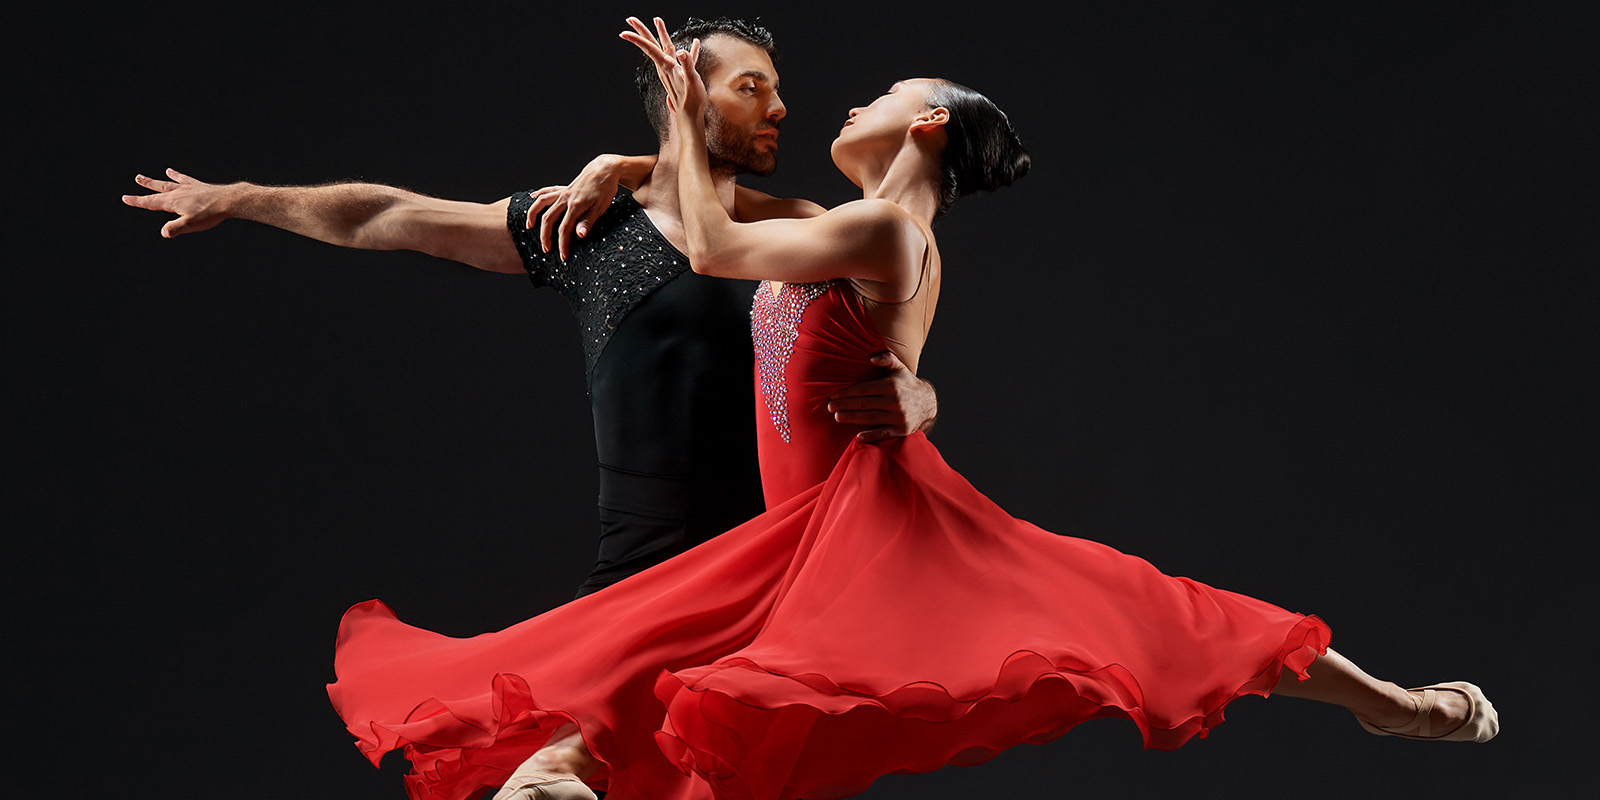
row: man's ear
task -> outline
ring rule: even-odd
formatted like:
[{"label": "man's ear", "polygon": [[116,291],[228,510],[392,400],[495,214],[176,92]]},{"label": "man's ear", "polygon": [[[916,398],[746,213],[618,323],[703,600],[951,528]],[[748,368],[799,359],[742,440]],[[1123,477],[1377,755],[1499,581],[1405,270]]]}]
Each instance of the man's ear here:
[{"label": "man's ear", "polygon": [[912,133],[930,133],[943,128],[949,121],[949,110],[943,107],[937,107],[928,110],[917,116],[911,127]]}]

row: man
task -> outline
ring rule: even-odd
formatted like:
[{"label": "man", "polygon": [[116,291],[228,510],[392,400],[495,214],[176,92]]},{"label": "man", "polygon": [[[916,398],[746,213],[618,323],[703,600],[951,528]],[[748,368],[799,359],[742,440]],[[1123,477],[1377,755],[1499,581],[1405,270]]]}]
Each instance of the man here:
[{"label": "man", "polygon": [[[489,205],[443,200],[375,184],[282,187],[210,185],[169,169],[167,181],[137,176],[136,181],[156,194],[123,197],[127,205],[178,214],[161,229],[165,238],[208,229],[229,218],[249,219],[340,246],[379,250],[411,249],[493,272],[528,274],[536,286],[551,286],[566,298],[582,328],[599,466],[600,553],[593,570],[578,592],[580,596],[603,588],[737,525],[763,511],[754,444],[752,358],[747,317],[753,284],[699,276],[688,267],[676,186],[676,155],[665,99],[653,66],[646,59],[637,79],[661,148],[655,161],[621,160],[640,184],[591,210],[559,191],[522,192]],[[707,137],[719,196],[736,220],[812,216],[823,209],[807,201],[780,199],[735,185],[738,173],[768,175],[775,171],[778,131],[786,110],[779,96],[772,37],[766,29],[736,20],[689,20],[674,41],[702,40],[700,67],[708,88]],[[932,421],[933,390],[887,356],[888,378],[844,390],[830,406],[841,423],[871,426],[862,438],[905,436]],[[553,227],[559,240],[558,253],[548,253]],[[532,230],[533,217],[543,212],[541,231]]]}]

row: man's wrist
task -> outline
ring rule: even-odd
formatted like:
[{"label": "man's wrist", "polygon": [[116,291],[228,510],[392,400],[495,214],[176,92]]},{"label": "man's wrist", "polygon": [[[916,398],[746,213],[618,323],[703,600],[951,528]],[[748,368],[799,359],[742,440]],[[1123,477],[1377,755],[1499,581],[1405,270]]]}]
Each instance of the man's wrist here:
[{"label": "man's wrist", "polygon": [[241,181],[219,186],[219,199],[213,206],[214,211],[225,217],[250,219],[249,215],[251,211],[259,202],[263,187],[246,182]]}]

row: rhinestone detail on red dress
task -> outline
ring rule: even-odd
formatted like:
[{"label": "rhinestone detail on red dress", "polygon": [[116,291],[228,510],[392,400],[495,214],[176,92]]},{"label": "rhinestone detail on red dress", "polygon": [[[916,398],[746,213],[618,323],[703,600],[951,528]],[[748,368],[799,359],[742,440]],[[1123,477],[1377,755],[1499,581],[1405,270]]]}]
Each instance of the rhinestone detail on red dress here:
[{"label": "rhinestone detail on red dress", "polygon": [[832,282],[783,284],[775,296],[769,281],[762,281],[757,289],[751,311],[752,334],[763,397],[774,427],[786,443],[791,442],[787,400],[786,371],[798,333],[798,325],[808,305],[828,289]]}]

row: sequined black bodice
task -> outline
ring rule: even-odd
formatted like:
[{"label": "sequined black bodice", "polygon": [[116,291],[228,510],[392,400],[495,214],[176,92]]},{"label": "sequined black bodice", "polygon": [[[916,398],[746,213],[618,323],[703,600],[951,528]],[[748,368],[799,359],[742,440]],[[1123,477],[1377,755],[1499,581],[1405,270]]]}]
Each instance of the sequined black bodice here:
[{"label": "sequined black bodice", "polygon": [[586,359],[586,377],[591,384],[595,366],[616,328],[633,307],[671,280],[690,270],[688,259],[659,233],[629,192],[619,190],[607,212],[597,222],[586,239],[574,239],[574,256],[564,263],[556,253],[542,253],[537,229],[526,229],[523,224],[533,200],[530,193],[520,193],[513,197],[507,222],[533,285],[553,288],[565,298],[579,322]]},{"label": "sequined black bodice", "polygon": [[601,554],[585,591],[596,590],[739,524],[763,511],[755,442],[753,368],[748,309],[754,283],[701,276],[690,271],[687,258],[662,236],[629,192],[621,190],[585,239],[576,239],[568,262],[540,251],[537,230],[526,230],[526,214],[533,201],[527,192],[512,196],[507,223],[533,284],[553,288],[566,299],[581,327],[600,472]]}]

